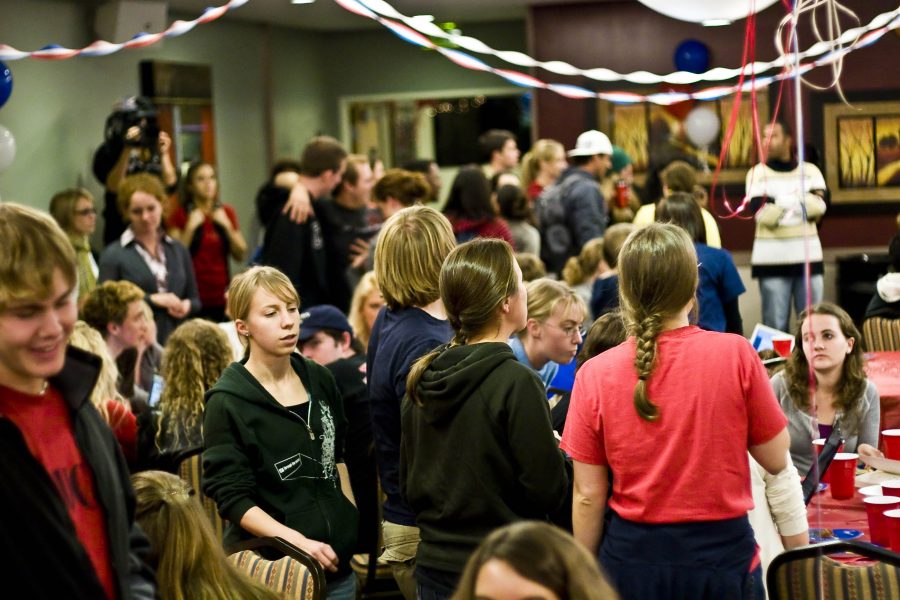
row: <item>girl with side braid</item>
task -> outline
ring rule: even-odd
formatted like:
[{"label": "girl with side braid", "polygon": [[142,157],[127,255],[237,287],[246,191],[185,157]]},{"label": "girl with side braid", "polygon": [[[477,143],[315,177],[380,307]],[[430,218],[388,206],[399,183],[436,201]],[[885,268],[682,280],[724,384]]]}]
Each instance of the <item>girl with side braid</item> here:
[{"label": "girl with side braid", "polygon": [[[754,598],[763,592],[756,546],[746,513],[752,506],[747,450],[769,472],[777,477],[793,475],[786,458],[789,444],[785,418],[767,382],[766,372],[747,340],[737,335],[706,331],[690,324],[698,281],[697,256],[688,233],[673,225],[655,224],[630,234],[619,256],[619,291],[630,339],[587,362],[577,374],[562,445],[574,461],[573,531],[577,539],[596,554],[623,598]],[[603,522],[610,472],[612,476],[611,520],[603,538]]]}]

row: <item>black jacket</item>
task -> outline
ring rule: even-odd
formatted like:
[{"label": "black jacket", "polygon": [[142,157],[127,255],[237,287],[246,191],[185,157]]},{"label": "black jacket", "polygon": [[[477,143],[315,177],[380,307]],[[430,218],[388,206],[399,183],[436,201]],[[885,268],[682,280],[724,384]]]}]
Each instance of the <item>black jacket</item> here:
[{"label": "black jacket", "polygon": [[[0,546],[3,558],[0,562],[0,579],[20,590],[17,597],[36,598],[97,599],[105,596],[86,552],[80,542],[65,505],[49,475],[30,452],[20,431],[10,420],[0,415],[0,468],[4,482],[0,496],[0,511],[3,521],[0,531]],[[150,599],[156,597],[155,578],[145,561],[150,551],[148,541],[134,521],[135,500],[125,460],[111,431],[89,400],[101,364],[97,357],[70,347],[64,368],[51,382],[62,394],[70,408],[76,445],[93,472],[97,498],[105,514],[110,557],[120,599]]]},{"label": "black jacket", "polygon": [[506,343],[484,343],[446,348],[428,367],[417,386],[424,406],[415,406],[407,395],[402,404],[401,485],[422,534],[417,554],[417,565],[451,574],[461,574],[468,558],[485,536],[500,526],[523,519],[545,519],[567,498],[568,480],[564,458],[553,435],[544,387],[533,370],[518,362]]}]

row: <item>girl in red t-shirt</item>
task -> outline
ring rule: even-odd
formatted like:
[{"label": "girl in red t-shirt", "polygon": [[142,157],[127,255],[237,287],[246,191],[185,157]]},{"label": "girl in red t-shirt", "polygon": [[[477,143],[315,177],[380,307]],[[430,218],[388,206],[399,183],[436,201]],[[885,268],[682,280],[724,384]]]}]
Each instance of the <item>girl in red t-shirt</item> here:
[{"label": "girl in red t-shirt", "polygon": [[180,241],[190,250],[202,308],[196,316],[219,322],[224,321],[225,295],[230,279],[228,259],[229,255],[237,261],[243,261],[246,255],[247,244],[240,231],[236,214],[232,206],[218,201],[218,183],[215,169],[211,164],[204,162],[193,162],[188,170],[180,205],[174,210],[167,223],[169,234]]},{"label": "girl in red t-shirt", "polygon": [[673,225],[655,224],[630,234],[619,256],[619,286],[624,316],[632,338],[589,361],[577,373],[561,446],[574,460],[573,530],[576,538],[596,553],[600,544],[610,471],[614,479],[610,505],[613,514],[599,553],[600,561],[614,581],[622,598],[752,598],[762,584],[756,546],[746,513],[752,506],[747,451],[771,474],[786,472],[789,439],[785,418],[771,390],[764,368],[747,340],[737,335],[705,331],[689,324],[698,282],[697,258],[692,241],[684,231]]}]

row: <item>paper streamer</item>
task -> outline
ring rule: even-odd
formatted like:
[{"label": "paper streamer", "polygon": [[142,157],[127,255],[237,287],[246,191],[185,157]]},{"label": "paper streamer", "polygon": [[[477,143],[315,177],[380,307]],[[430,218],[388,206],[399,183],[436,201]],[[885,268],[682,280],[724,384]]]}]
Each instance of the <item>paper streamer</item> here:
[{"label": "paper streamer", "polygon": [[201,16],[191,21],[176,20],[163,32],[152,34],[144,32],[136,34],[131,40],[123,43],[113,43],[103,40],[98,40],[81,49],[74,49],[66,48],[56,44],[49,44],[36,51],[22,51],[5,44],[0,44],[0,60],[11,61],[29,58],[44,60],[59,60],[68,59],[80,56],[95,57],[110,55],[121,50],[147,47],[158,42],[163,39],[178,37],[190,31],[199,24],[204,24],[218,19],[231,10],[246,4],[250,0],[229,0],[226,4],[216,7],[207,8]]},{"label": "paper streamer", "polygon": [[[597,92],[581,86],[566,84],[548,83],[530,75],[513,70],[494,68],[477,58],[459,50],[440,47],[423,34],[406,25],[382,16],[367,6],[377,3],[381,5],[390,6],[380,0],[334,0],[337,4],[349,11],[376,21],[406,42],[438,52],[456,64],[467,69],[493,73],[518,86],[552,91],[562,96],[574,99],[596,98],[620,104],[648,102],[660,105],[668,105],[691,99],[710,100],[741,92],[746,92],[767,87],[774,82],[793,76],[794,70],[789,63],[781,73],[759,78],[754,76],[748,81],[734,85],[715,86],[690,92],[661,92],[644,95],[625,91]],[[800,64],[799,71],[801,75],[821,66],[835,62],[852,51],[872,44],[890,30],[900,28],[900,8],[888,14],[891,19],[879,27],[864,34],[852,44],[836,49],[813,61]],[[743,74],[745,68],[737,70],[738,75],[755,75],[753,68]],[[792,54],[785,57],[788,61],[796,59]]]},{"label": "paper streamer", "polygon": [[[771,70],[789,67],[794,63],[794,55],[786,54],[768,62],[755,62],[739,68],[714,68],[700,74],[683,71],[660,75],[645,71],[640,71],[624,74],[605,68],[581,69],[563,61],[540,61],[520,52],[496,50],[476,38],[448,33],[429,20],[418,17],[409,17],[400,13],[384,0],[335,0],[339,4],[354,13],[376,20],[378,16],[400,22],[424,36],[445,39],[467,51],[495,56],[506,62],[519,67],[540,68],[556,74],[568,76],[581,76],[603,82],[625,81],[637,84],[691,84],[703,81],[722,81],[753,73],[759,75]],[[834,42],[841,46],[851,44],[861,36],[884,27],[900,17],[900,5],[896,9],[878,15],[867,25],[847,30],[833,42],[822,41],[813,45],[799,56],[799,60],[803,61],[832,51]]]}]

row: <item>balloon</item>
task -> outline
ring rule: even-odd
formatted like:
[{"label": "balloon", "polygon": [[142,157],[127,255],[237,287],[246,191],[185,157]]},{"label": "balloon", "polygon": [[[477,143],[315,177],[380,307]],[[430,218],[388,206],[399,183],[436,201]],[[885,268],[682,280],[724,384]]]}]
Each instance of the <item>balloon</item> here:
[{"label": "balloon", "polygon": [[715,111],[705,106],[697,106],[687,116],[684,122],[685,132],[689,140],[695,145],[699,147],[703,147],[707,146],[718,138],[720,122],[719,118]]},{"label": "balloon", "polygon": [[673,57],[675,65],[678,70],[694,73],[702,73],[709,69],[709,49],[704,43],[694,39],[687,39],[680,43],[676,49]]},{"label": "balloon", "polygon": [[16,151],[16,144],[15,139],[11,132],[1,124],[0,126],[0,173],[6,170],[12,163],[15,157]]},{"label": "balloon", "polygon": [[[680,121],[683,121],[697,102],[693,99],[686,100],[663,106],[664,110]],[[659,86],[660,91],[668,93],[672,92],[683,93],[688,93],[694,90],[690,84],[672,84],[664,83]]]},{"label": "balloon", "polygon": [[638,0],[643,4],[653,10],[671,18],[698,23],[717,21],[734,21],[747,17],[751,12],[751,5],[756,13],[774,4],[777,0],[755,0],[755,3],[750,0],[717,0],[713,2],[709,0]]},{"label": "balloon", "polygon": [[9,98],[12,92],[13,80],[11,71],[6,64],[0,61],[0,108],[4,105]]}]

